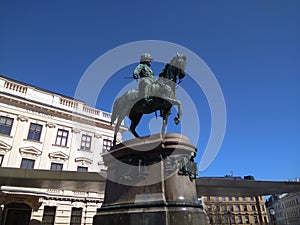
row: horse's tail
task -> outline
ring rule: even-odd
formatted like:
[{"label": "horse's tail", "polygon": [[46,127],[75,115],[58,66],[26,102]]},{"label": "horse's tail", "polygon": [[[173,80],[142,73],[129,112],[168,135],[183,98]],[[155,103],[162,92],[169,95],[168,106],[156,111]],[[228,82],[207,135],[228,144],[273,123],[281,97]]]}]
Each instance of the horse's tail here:
[{"label": "horse's tail", "polygon": [[120,97],[116,99],[113,106],[113,112],[112,110],[111,120],[110,124],[112,125],[115,121],[119,115],[120,105]]}]

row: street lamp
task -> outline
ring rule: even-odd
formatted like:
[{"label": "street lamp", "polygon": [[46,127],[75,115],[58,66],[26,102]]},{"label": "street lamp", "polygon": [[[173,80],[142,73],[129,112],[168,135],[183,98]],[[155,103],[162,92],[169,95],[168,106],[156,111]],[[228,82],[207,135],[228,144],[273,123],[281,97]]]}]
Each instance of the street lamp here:
[{"label": "street lamp", "polygon": [[275,220],[275,215],[276,213],[274,209],[273,208],[269,209],[269,210],[271,217],[271,219],[274,225],[276,225]]}]

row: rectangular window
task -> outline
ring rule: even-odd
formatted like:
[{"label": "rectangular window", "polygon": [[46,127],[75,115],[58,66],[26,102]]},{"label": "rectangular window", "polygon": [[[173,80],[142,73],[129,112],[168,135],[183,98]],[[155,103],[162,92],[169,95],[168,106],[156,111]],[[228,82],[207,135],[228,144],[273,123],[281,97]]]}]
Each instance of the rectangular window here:
[{"label": "rectangular window", "polygon": [[33,169],[34,167],[35,160],[23,158],[21,162],[20,168],[27,169]]},{"label": "rectangular window", "polygon": [[248,224],[250,223],[249,218],[250,217],[246,215],[245,218],[245,223]]},{"label": "rectangular window", "polygon": [[247,211],[247,206],[245,204],[243,207],[243,211],[247,212],[245,211]]},{"label": "rectangular window", "polygon": [[210,205],[208,205],[207,208],[209,212],[212,212],[212,209]]},{"label": "rectangular window", "polygon": [[234,209],[232,205],[230,205],[230,210],[231,212],[235,210]]},{"label": "rectangular window", "polygon": [[256,206],[252,205],[252,211],[256,211]]},{"label": "rectangular window", "polygon": [[36,141],[40,141],[40,138],[42,129],[42,125],[37,124],[33,123],[31,123],[30,126],[27,139]]},{"label": "rectangular window", "polygon": [[242,216],[238,216],[237,219],[238,224],[242,224]]},{"label": "rectangular window", "polygon": [[234,224],[236,223],[235,218],[233,215],[231,218],[231,223]]},{"label": "rectangular window", "polygon": [[228,201],[232,201],[232,197],[230,195],[228,198]]},{"label": "rectangular window", "polygon": [[216,201],[218,201],[218,196],[215,196],[214,199]]},{"label": "rectangular window", "polygon": [[258,219],[256,215],[253,216],[254,223],[258,223]]},{"label": "rectangular window", "polygon": [[104,139],[103,142],[103,153],[109,152],[111,148],[112,144],[112,141],[107,139]]},{"label": "rectangular window", "polygon": [[226,199],[223,195],[222,200],[223,201],[227,200]]},{"label": "rectangular window", "polygon": [[3,162],[4,155],[0,154],[0,166],[2,166],[2,162]]},{"label": "rectangular window", "polygon": [[77,168],[77,172],[88,172],[88,167],[86,167],[78,166]]},{"label": "rectangular window", "polygon": [[55,219],[56,207],[45,206],[44,209],[42,221],[42,225],[54,225]]},{"label": "rectangular window", "polygon": [[237,210],[235,211],[239,211],[237,212],[241,211],[240,206],[238,204],[236,207]]},{"label": "rectangular window", "polygon": [[1,116],[0,119],[0,133],[6,135],[8,135],[9,136],[11,132],[13,121],[13,119],[11,118]]},{"label": "rectangular window", "polygon": [[59,129],[58,130],[58,131],[55,144],[59,146],[63,146],[65,147],[67,146],[68,134],[69,132],[65,130]]},{"label": "rectangular window", "polygon": [[81,144],[80,148],[81,150],[90,151],[91,149],[91,141],[92,137],[88,135],[82,135]]},{"label": "rectangular window", "polygon": [[81,225],[82,212],[82,208],[75,208],[73,207],[71,212],[71,216],[70,225]]},{"label": "rectangular window", "polygon": [[242,197],[242,200],[245,201],[246,201],[246,197]]},{"label": "rectangular window", "polygon": [[57,163],[51,163],[51,170],[55,170],[62,171],[63,168],[63,164]]},{"label": "rectangular window", "polygon": [[235,197],[235,201],[239,201],[239,197]]},{"label": "rectangular window", "polygon": [[222,211],[225,212],[227,211],[227,207],[225,206],[226,205],[222,206]]}]

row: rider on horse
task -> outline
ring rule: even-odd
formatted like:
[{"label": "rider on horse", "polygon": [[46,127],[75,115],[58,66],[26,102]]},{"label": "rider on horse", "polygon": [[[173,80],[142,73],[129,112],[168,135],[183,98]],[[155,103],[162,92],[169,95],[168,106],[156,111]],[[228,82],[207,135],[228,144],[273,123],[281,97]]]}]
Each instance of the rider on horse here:
[{"label": "rider on horse", "polygon": [[145,53],[141,55],[140,59],[140,63],[135,69],[133,75],[134,79],[138,79],[140,78],[139,86],[140,96],[144,98],[147,104],[153,100],[149,98],[149,91],[150,86],[154,81],[154,77],[153,72],[150,67],[153,59],[149,53]]}]

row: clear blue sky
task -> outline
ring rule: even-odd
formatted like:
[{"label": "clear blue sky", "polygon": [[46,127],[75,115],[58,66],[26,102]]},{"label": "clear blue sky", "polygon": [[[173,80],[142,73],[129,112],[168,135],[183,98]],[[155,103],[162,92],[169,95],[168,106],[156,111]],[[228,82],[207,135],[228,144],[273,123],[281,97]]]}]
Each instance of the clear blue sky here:
[{"label": "clear blue sky", "polygon": [[[211,165],[205,170],[199,176],[223,176],[233,171],[237,176],[251,175],[260,180],[285,180],[300,176],[299,156],[300,144],[300,85],[300,1],[210,1],[97,1],[6,1],[0,0],[0,74],[29,84],[72,97],[80,79],[92,62],[106,52],[120,45],[135,41],[148,40],[163,40],[181,45],[196,53],[212,70],[222,89],[226,104],[227,116],[227,127],[225,137],[219,153]],[[203,127],[197,147],[198,151],[197,162],[201,158],[209,135],[210,125],[209,109],[205,105],[205,99],[199,93],[199,111]],[[110,111],[112,104],[109,100],[115,98],[113,88],[108,86],[102,90],[109,99],[98,108]],[[187,81],[182,82],[183,88],[193,90],[192,84]],[[135,65],[128,65],[122,73],[131,72]],[[115,78],[121,80],[119,89],[131,80]],[[156,75],[160,72],[162,65],[157,65],[153,68]],[[131,75],[123,74],[119,77]]]}]

